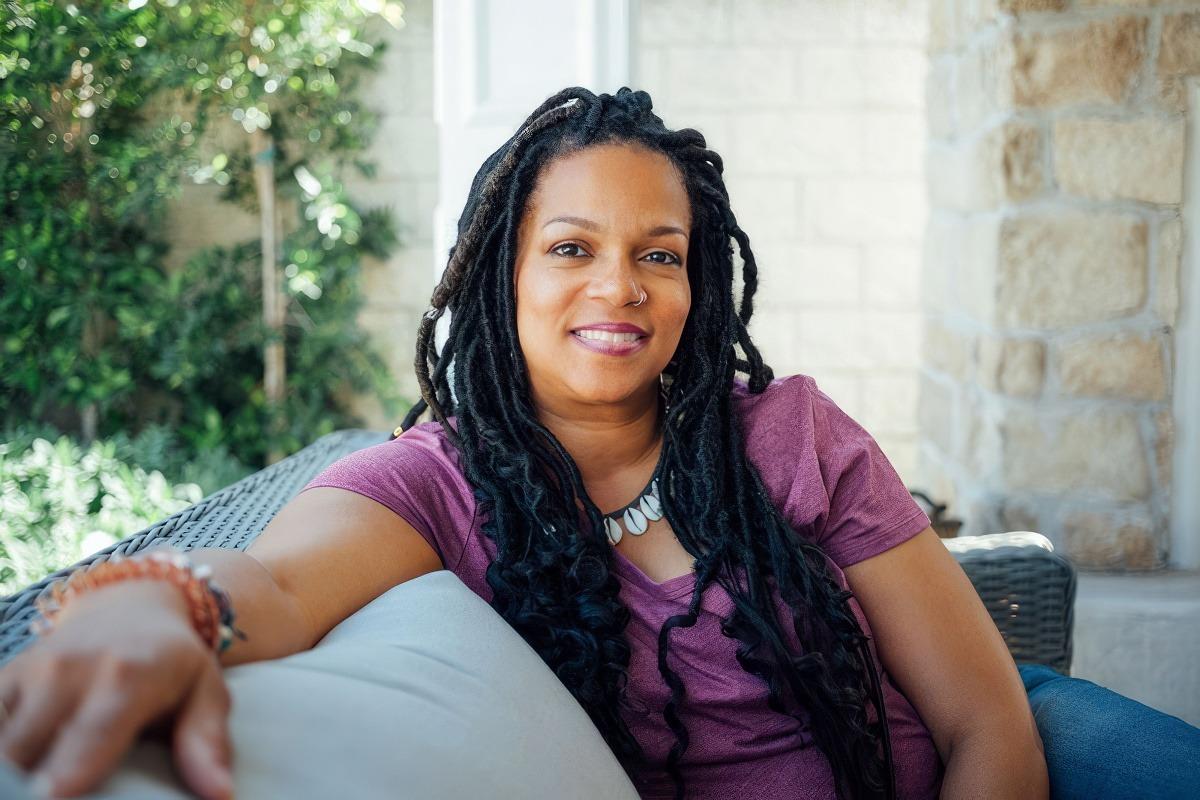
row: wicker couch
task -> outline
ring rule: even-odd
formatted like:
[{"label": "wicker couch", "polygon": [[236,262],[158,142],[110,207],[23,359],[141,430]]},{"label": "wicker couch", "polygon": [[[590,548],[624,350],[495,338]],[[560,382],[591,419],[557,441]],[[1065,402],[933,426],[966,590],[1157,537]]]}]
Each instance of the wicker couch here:
[{"label": "wicker couch", "polygon": [[[200,502],[93,555],[78,564],[55,573],[0,601],[0,666],[30,643],[29,624],[34,614],[34,601],[56,580],[89,563],[105,559],[113,553],[128,554],[162,542],[185,549],[200,547],[246,548],[277,511],[324,467],[346,454],[386,440],[386,433],[349,429],[327,435],[301,451],[206,498]],[[975,586],[1018,663],[1040,663],[1068,674],[1071,661],[1075,573],[1069,562],[1054,551],[1045,537],[1033,532],[1012,532],[944,540]]]}]

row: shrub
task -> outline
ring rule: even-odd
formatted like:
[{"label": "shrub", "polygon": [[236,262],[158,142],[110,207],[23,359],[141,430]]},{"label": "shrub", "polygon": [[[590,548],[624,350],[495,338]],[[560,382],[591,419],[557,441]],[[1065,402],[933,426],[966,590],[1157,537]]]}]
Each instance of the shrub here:
[{"label": "shrub", "polygon": [[118,436],[84,446],[43,426],[8,433],[0,444],[0,594],[10,594],[199,501],[202,497],[246,475],[250,470],[219,449],[206,452],[198,461],[184,461],[192,456],[167,429],[152,426],[136,437]]}]

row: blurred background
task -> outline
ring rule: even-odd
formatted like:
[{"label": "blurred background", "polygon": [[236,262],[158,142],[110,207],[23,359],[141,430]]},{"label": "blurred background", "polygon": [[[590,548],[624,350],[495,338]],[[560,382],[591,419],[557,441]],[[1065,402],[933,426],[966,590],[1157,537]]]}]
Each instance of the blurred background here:
[{"label": "blurred background", "polygon": [[341,427],[393,428],[417,394],[412,366],[416,327],[445,260],[473,173],[540,101],[569,84],[612,93],[623,84],[648,91],[669,128],[697,127],[724,160],[731,201],[760,263],[760,295],[752,330],[775,374],[805,373],[874,435],[909,487],[926,491],[968,535],[1017,530],[1042,532],[1081,569],[1074,672],[1200,725],[1200,280],[1200,132],[1200,2],[1193,0],[416,0],[43,2],[6,0],[0,11],[0,585],[12,592]]}]

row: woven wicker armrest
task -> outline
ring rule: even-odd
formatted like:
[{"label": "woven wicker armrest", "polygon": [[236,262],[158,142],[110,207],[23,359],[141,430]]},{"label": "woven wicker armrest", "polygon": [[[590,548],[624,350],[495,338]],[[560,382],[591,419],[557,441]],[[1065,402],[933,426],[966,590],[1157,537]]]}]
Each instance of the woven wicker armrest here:
[{"label": "woven wicker armrest", "polygon": [[1050,541],[1040,534],[1022,531],[942,540],[967,574],[1005,640],[1016,663],[1045,664],[1065,674],[1069,673],[1072,654],[1073,613],[1076,588],[1075,569],[1067,559],[1054,551]]},{"label": "woven wicker armrest", "polygon": [[86,565],[108,559],[113,553],[125,555],[162,543],[185,549],[208,547],[243,549],[265,528],[270,519],[322,469],[344,455],[386,440],[388,433],[358,430],[345,430],[326,435],[302,450],[203,499],[198,503],[120,541],[67,568],[58,571],[15,594],[0,600],[0,665],[6,662],[30,642],[28,627],[35,613],[34,602],[55,581]]}]

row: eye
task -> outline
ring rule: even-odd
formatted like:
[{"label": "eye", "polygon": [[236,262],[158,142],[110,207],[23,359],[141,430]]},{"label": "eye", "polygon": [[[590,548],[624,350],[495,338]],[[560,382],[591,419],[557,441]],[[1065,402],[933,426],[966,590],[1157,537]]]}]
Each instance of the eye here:
[{"label": "eye", "polygon": [[561,253],[558,251],[564,248],[574,248],[582,252],[582,247],[576,243],[568,242],[556,246],[549,251],[561,257],[570,258],[576,257],[576,254]]},{"label": "eye", "polygon": [[671,253],[666,251],[656,251],[649,254],[646,257],[662,255],[662,256],[666,256],[671,260],[652,262],[654,263],[666,265],[681,263],[678,257]]}]

